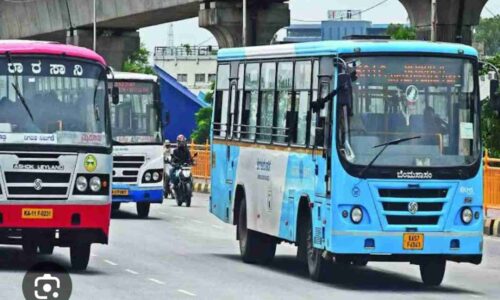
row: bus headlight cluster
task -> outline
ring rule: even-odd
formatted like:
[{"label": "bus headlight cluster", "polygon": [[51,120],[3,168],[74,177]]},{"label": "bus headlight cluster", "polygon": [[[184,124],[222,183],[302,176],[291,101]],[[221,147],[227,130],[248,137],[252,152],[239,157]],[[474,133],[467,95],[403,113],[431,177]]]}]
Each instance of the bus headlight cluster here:
[{"label": "bus headlight cluster", "polygon": [[163,177],[163,170],[158,169],[154,169],[152,170],[148,170],[143,174],[142,181],[144,183],[157,183],[162,181],[163,180],[162,175]]},{"label": "bus headlight cluster", "polygon": [[157,173],[156,171],[154,172],[153,173],[152,177],[154,181],[158,181],[160,179],[160,175],[158,171]]},{"label": "bus headlight cluster", "polygon": [[150,182],[152,177],[150,172],[146,172],[144,176],[144,178],[146,182]]},{"label": "bus headlight cluster", "polygon": [[99,177],[92,177],[90,180],[90,187],[91,191],[96,192],[100,191],[101,187],[102,187],[101,180]]},{"label": "bus headlight cluster", "polygon": [[473,214],[472,210],[468,207],[466,207],[462,209],[461,216],[462,221],[466,224],[470,224],[473,218]]},{"label": "bus headlight cluster", "polygon": [[88,182],[85,176],[79,176],[76,181],[76,186],[77,190],[81,192],[85,192],[86,191],[88,186]]},{"label": "bus headlight cluster", "polygon": [[351,209],[350,218],[351,216],[351,221],[356,224],[358,224],[362,221],[363,217],[363,213],[361,208],[359,207],[355,207]]}]

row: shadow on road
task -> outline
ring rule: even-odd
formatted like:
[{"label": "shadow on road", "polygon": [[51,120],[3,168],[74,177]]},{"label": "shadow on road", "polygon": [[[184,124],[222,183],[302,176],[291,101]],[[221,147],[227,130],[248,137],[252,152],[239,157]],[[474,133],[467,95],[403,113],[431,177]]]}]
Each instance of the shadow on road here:
[{"label": "shadow on road", "polygon": [[148,220],[152,221],[161,220],[160,218],[153,217],[143,218],[139,217],[136,213],[132,213],[128,211],[122,210],[116,210],[112,212],[111,217],[113,219],[123,219],[142,220]]},{"label": "shadow on road", "polygon": [[0,247],[0,273],[5,272],[10,272],[8,273],[16,272],[25,273],[29,268],[38,263],[43,262],[53,262],[63,267],[72,274],[76,274],[88,276],[106,274],[104,273],[92,268],[92,261],[90,262],[88,271],[75,272],[71,271],[69,252],[68,250],[67,257],[61,254],[29,256],[25,254],[20,246],[10,246],[8,247]]},{"label": "shadow on road", "polygon": [[[390,292],[429,292],[449,294],[452,293],[457,294],[482,295],[481,293],[467,289],[447,286],[433,287],[426,287],[418,280],[404,274],[372,268],[369,266],[365,267],[345,266],[346,265],[332,264],[332,277],[323,285],[346,290]],[[307,266],[299,261],[293,256],[276,256],[271,265],[267,266],[258,266],[266,270],[270,270],[275,272],[302,278],[305,280],[310,280],[308,275]],[[238,263],[243,263],[239,255],[225,254],[215,254],[215,256],[227,259],[233,260]],[[443,283],[446,284],[446,275]],[[416,271],[418,275],[418,267]]]}]

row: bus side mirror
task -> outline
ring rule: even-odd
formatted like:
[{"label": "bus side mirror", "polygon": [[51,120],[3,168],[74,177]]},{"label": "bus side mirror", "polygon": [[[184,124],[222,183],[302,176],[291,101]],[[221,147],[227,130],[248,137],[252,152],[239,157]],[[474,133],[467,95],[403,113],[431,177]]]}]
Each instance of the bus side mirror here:
[{"label": "bus side mirror", "polygon": [[165,111],[164,122],[167,126],[168,124],[169,126],[170,120],[170,114],[168,111],[166,113]]},{"label": "bus side mirror", "polygon": [[112,90],[111,95],[112,93],[112,103],[115,105],[119,104],[119,88],[117,87],[113,87]]},{"label": "bus side mirror", "polygon": [[492,79],[490,82],[490,104],[493,110],[494,110],[500,113],[500,99],[499,80],[497,79]]},{"label": "bus side mirror", "polygon": [[343,73],[338,75],[338,97],[337,95],[338,103],[342,106],[346,106],[350,109],[352,108],[353,96],[352,82],[352,78],[351,74],[345,73]]}]

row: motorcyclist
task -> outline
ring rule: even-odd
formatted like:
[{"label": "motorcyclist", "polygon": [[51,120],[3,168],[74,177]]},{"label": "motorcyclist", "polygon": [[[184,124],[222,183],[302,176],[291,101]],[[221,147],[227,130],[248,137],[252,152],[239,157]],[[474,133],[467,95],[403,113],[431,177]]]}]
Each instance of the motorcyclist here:
[{"label": "motorcyclist", "polygon": [[179,167],[185,164],[192,164],[193,160],[190,153],[185,136],[181,134],[177,137],[177,148],[173,152],[171,156],[172,162],[172,167],[170,171],[170,179],[174,186],[178,184],[178,179],[175,174]]}]

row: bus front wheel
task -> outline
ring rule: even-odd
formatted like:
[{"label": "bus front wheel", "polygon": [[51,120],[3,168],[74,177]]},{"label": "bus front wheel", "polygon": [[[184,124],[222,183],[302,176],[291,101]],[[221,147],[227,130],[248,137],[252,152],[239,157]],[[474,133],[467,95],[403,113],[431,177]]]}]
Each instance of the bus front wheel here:
[{"label": "bus front wheel", "polygon": [[446,265],[446,260],[442,259],[436,259],[420,264],[420,272],[423,283],[428,286],[439,286],[442,282],[445,273]]},{"label": "bus front wheel", "polygon": [[332,261],[323,257],[322,250],[314,248],[313,243],[313,238],[312,222],[310,213],[307,213],[302,219],[301,230],[305,230],[307,255],[307,263],[309,274],[311,279],[315,281],[322,282],[326,281],[332,274]]},{"label": "bus front wheel", "polygon": [[142,218],[147,218],[149,214],[150,208],[150,203],[146,203],[141,202],[137,203],[137,212],[139,217]]},{"label": "bus front wheel", "polygon": [[271,263],[274,258],[276,249],[276,243],[271,237],[249,229],[247,228],[247,224],[246,201],[243,199],[240,206],[239,217],[239,221],[237,227],[241,257],[245,263],[254,263],[267,264]]},{"label": "bus front wheel", "polygon": [[83,244],[76,244],[71,246],[70,249],[70,253],[71,265],[73,269],[73,270],[80,271],[86,270],[89,262],[91,248],[91,244],[90,243],[87,243]]}]

